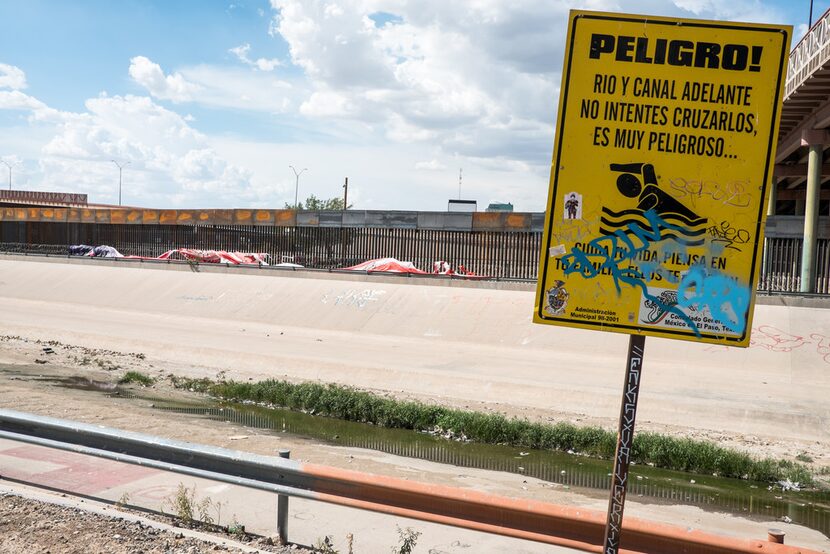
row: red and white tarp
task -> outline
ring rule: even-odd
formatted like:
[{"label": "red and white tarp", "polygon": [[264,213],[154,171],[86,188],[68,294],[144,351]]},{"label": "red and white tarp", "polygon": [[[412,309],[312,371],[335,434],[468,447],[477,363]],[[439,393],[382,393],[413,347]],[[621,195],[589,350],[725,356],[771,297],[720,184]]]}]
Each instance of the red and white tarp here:
[{"label": "red and white tarp", "polygon": [[268,265],[268,259],[272,256],[264,252],[229,252],[225,250],[196,250],[192,248],[177,248],[174,250],[169,250],[160,256],[153,257],[149,256],[127,256],[127,258],[142,260],[182,260],[194,262],[213,264],[223,264],[244,265],[248,264],[259,265]]},{"label": "red and white tarp", "polygon": [[392,258],[380,258],[371,260],[349,267],[342,269],[355,271],[378,272],[404,273],[415,274],[425,274],[427,273],[419,269],[411,262],[405,262]]},{"label": "red and white tarp", "polygon": [[139,256],[124,256],[114,248],[106,245],[93,247],[85,245],[73,245],[69,247],[70,255],[97,257],[113,257],[148,260],[177,260],[194,261],[208,263],[227,263],[237,265],[247,264],[268,265],[269,253],[247,253],[235,251],[211,250],[202,250],[183,248],[170,250],[157,257]]},{"label": "red and white tarp", "polygon": [[394,258],[380,258],[370,260],[354,266],[343,268],[341,269],[356,271],[398,273],[426,275],[443,275],[471,279],[486,279],[490,277],[477,275],[459,264],[454,270],[450,264],[444,261],[434,261],[432,274],[419,269],[411,262],[406,262],[398,260]]},{"label": "red and white tarp", "polygon": [[160,260],[175,259],[181,259],[203,263],[228,263],[236,265],[247,264],[268,265],[267,259],[271,256],[266,253],[246,253],[235,251],[230,252],[221,250],[199,250],[183,248],[170,250],[155,258],[151,258],[143,257],[143,259],[156,259]]}]

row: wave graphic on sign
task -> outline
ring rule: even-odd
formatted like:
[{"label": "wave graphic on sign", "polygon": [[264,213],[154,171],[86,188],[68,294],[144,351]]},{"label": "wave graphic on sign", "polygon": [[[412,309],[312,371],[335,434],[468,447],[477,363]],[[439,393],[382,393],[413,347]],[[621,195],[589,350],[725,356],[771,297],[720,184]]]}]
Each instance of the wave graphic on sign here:
[{"label": "wave graphic on sign", "polygon": [[[670,213],[661,215],[663,224],[658,231],[661,240],[670,239],[685,246],[699,246],[704,244],[706,231],[707,218],[690,218],[681,214]],[[614,235],[620,233],[627,235],[635,234],[635,229],[652,230],[652,225],[641,210],[632,209],[615,212],[603,206],[600,222],[600,233],[604,235]]]}]

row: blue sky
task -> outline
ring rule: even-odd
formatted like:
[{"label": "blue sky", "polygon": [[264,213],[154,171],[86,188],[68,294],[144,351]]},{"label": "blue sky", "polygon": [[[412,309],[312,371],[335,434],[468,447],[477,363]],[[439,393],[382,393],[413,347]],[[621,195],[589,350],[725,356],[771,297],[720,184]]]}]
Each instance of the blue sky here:
[{"label": "blue sky", "polygon": [[[288,165],[309,168],[300,179],[300,196],[339,197],[344,176],[350,179],[349,200],[359,209],[445,210],[447,198],[457,198],[459,169],[463,168],[462,197],[477,200],[481,210],[491,201],[512,202],[519,211],[544,210],[567,13],[570,8],[714,19],[793,24],[797,41],[806,27],[810,1],[719,0],[445,1],[362,0],[108,1],[0,1],[0,128],[0,158],[12,164],[15,189],[87,192],[93,202],[116,203],[118,171],[112,161],[129,162],[123,173],[124,204],[156,207],[281,207],[294,198],[295,177]],[[830,7],[830,2],[814,1],[814,19]],[[0,183],[7,183],[7,168],[0,164]]]}]

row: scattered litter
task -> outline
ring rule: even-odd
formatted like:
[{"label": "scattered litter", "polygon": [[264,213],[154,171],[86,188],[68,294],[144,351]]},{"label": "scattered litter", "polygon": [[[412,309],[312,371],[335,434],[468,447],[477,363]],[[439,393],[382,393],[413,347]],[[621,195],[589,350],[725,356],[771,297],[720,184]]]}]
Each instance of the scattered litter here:
[{"label": "scattered litter", "polygon": [[519,455],[521,456],[525,456],[529,455],[529,452],[520,452]]},{"label": "scattered litter", "polygon": [[792,521],[793,520],[789,517],[785,515],[781,517],[780,520],[781,521],[785,523],[791,523]]},{"label": "scattered litter", "polygon": [[799,482],[793,482],[789,479],[784,480],[780,480],[777,484],[781,487],[782,491],[792,490],[797,492],[801,491]]},{"label": "scattered litter", "polygon": [[691,479],[690,482],[691,484],[695,484],[697,482],[693,479]]},{"label": "scattered litter", "polygon": [[243,440],[249,438],[249,436],[247,435],[234,435],[234,436],[227,437],[230,439],[228,440]]},{"label": "scattered litter", "polygon": [[38,364],[45,364],[48,362],[45,360],[39,359],[35,359],[35,363]]}]

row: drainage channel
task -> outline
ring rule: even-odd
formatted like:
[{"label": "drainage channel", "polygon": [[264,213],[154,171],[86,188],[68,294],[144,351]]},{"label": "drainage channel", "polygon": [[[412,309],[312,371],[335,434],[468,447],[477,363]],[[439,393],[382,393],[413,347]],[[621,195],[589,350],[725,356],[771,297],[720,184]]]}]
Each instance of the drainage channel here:
[{"label": "drainage channel", "polygon": [[[459,442],[425,433],[344,421],[281,409],[242,404],[224,403],[211,406],[176,405],[156,402],[154,409],[209,418],[213,420],[232,422],[247,427],[289,433],[297,436],[319,440],[332,445],[370,449],[400,456],[471,468],[511,472],[579,489],[608,491],[610,485],[611,462],[564,453],[529,449],[523,450],[508,446]],[[768,490],[766,484],[665,470],[639,465],[632,466],[628,494],[640,500],[693,505],[714,511],[725,511],[738,515],[780,519],[789,518],[792,522],[813,528],[830,537],[830,492]]]},{"label": "drainage channel", "polygon": [[[59,378],[26,376],[26,378],[47,382],[57,386],[100,393],[116,398],[149,400],[156,410],[188,415],[312,439],[336,446],[370,449],[395,455],[464,467],[516,473],[587,492],[607,491],[610,485],[611,462],[566,453],[455,441],[427,433],[379,427],[374,425],[345,421],[282,409],[235,403],[221,403],[209,400],[199,403],[185,403],[136,394],[110,383],[94,381],[81,377]],[[809,527],[830,537],[830,491],[785,491],[767,484],[666,470],[640,465],[632,465],[627,495],[648,502],[694,505],[706,510],[726,512],[743,517],[780,519]]]}]

